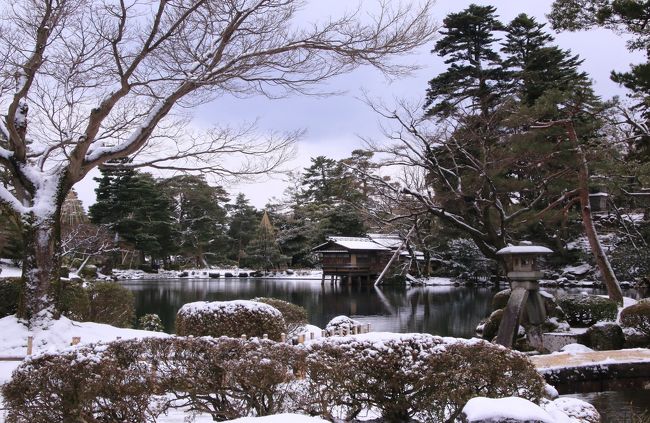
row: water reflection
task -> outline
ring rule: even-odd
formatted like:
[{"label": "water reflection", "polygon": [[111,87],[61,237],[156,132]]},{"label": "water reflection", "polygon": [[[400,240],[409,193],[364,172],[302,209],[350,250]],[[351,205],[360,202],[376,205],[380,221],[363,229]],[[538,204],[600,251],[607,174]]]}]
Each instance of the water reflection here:
[{"label": "water reflection", "polygon": [[[606,422],[630,423],[646,421],[650,416],[650,390],[645,390],[644,389],[631,391],[613,391],[564,395],[567,397],[575,397],[594,405],[601,415],[601,421]],[[646,420],[641,419],[642,415]]]},{"label": "water reflection", "polygon": [[412,288],[389,286],[378,289],[371,286],[332,286],[328,284],[321,286],[319,281],[238,279],[234,278],[217,280],[199,279],[135,281],[127,281],[123,284],[134,292],[136,300],[136,311],[138,316],[148,313],[159,313],[167,332],[173,332],[176,311],[185,303],[196,301],[221,301],[239,299],[250,299],[261,296],[277,298],[303,306],[307,309],[311,323],[322,327],[332,318],[338,315],[349,315],[364,323],[370,323],[374,331],[409,332],[420,332],[446,336],[471,337],[478,322],[489,314],[491,298],[496,291],[490,288],[444,287],[424,287]]}]

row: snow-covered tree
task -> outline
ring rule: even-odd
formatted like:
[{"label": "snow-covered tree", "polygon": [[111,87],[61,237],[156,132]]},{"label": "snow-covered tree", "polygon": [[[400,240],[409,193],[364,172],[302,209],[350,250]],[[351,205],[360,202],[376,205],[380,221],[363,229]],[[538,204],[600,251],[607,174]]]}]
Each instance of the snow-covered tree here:
[{"label": "snow-covered tree", "polygon": [[[319,22],[304,23],[299,17],[303,3],[297,0],[113,0],[101,2],[89,0],[20,0],[3,3],[0,14],[0,107],[4,111],[0,128],[0,161],[10,183],[0,187],[0,203],[21,215],[25,254],[22,273],[25,280],[25,303],[19,315],[33,322],[35,317],[52,306],[49,285],[59,277],[60,210],[67,193],[95,167],[125,156],[136,156],[123,166],[144,166],[237,176],[274,170],[287,156],[297,133],[260,138],[248,127],[241,129],[213,129],[202,135],[186,131],[172,118],[191,107],[231,94],[276,96],[307,92],[320,82],[365,64],[396,75],[409,69],[389,63],[385,58],[406,52],[432,39],[436,29],[429,16],[431,1],[424,0],[421,5],[380,2],[373,16],[356,10],[342,17],[328,17]],[[225,169],[220,154],[240,153],[243,168]]]}]

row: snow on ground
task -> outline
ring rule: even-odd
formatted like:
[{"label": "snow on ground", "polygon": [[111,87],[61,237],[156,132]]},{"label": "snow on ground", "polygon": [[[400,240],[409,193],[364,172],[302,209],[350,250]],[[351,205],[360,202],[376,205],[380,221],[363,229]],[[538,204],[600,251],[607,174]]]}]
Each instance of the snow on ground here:
[{"label": "snow on ground", "polygon": [[592,266],[588,264],[584,263],[583,264],[575,266],[567,266],[562,269],[562,273],[568,273],[576,275],[583,275],[589,272],[592,268]]},{"label": "snow on ground", "polygon": [[[113,277],[119,280],[150,279],[174,279],[178,278],[189,279],[211,279],[210,274],[219,274],[219,279],[227,279],[224,274],[229,273],[235,278],[242,273],[249,275],[255,271],[251,269],[232,267],[234,268],[217,268],[189,269],[181,271],[169,271],[161,270],[157,273],[146,273],[141,270],[135,269],[128,269],[124,270],[118,269],[113,269]],[[322,271],[318,269],[313,269],[291,270],[267,273],[259,278],[268,279],[284,279],[307,280],[322,280]],[[104,276],[110,279],[110,276]],[[247,276],[253,278],[253,276]]]},{"label": "snow on ground", "polygon": [[418,278],[411,281],[411,285],[422,286],[450,286],[457,285],[458,281],[452,278],[446,277],[431,277],[427,278]]},{"label": "snow on ground", "polygon": [[20,277],[22,273],[22,270],[14,264],[11,260],[5,259],[0,259],[0,277],[4,278],[11,277]]},{"label": "snow on ground", "polygon": [[80,345],[99,342],[109,342],[118,338],[127,339],[150,337],[166,337],[170,335],[164,333],[114,327],[109,325],[90,322],[76,322],[64,317],[57,320],[50,320],[45,326],[37,327],[31,330],[24,325],[14,316],[8,316],[0,319],[0,356],[22,356],[26,354],[28,336],[33,336],[33,354],[61,351],[69,347],[73,337],[80,337]]},{"label": "snow on ground", "polygon": [[595,407],[581,400],[574,398],[559,398],[552,401],[543,399],[539,406],[525,399],[516,397],[494,398],[476,397],[467,402],[463,410],[468,422],[503,421],[510,419],[517,421],[532,421],[546,423],[568,423],[588,421],[599,421],[600,417]]},{"label": "snow on ground", "polygon": [[496,399],[481,397],[475,397],[468,401],[463,410],[468,422],[493,421],[501,421],[507,419],[517,419],[517,421],[531,421],[547,423],[557,423],[557,420],[537,405],[525,399],[516,397],[509,397]]}]

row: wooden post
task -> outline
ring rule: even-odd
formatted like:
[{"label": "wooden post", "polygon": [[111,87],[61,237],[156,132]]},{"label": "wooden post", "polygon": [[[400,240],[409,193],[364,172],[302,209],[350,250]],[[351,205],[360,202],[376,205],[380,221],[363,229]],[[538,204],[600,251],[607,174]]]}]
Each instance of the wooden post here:
[{"label": "wooden post", "polygon": [[321,330],[321,337],[327,337],[328,335],[327,331],[325,330]]},{"label": "wooden post", "polygon": [[414,224],[410,229],[400,246],[395,252],[383,270],[374,283],[374,286],[378,286],[382,280],[389,268],[398,256],[404,247],[409,238],[410,238],[411,234],[415,228]]},{"label": "wooden post", "polygon": [[246,340],[247,338],[248,337],[244,334],[242,334],[241,337],[242,340]]},{"label": "wooden post", "polygon": [[310,338],[311,340],[315,339],[315,335],[313,331],[311,332],[310,333]]},{"label": "wooden post", "polygon": [[326,277],[325,273],[323,271],[321,282],[321,286],[323,286],[325,281],[325,277]]},{"label": "wooden post", "polygon": [[299,335],[298,336],[298,343],[300,344],[304,344],[305,339],[305,335],[303,334]]},{"label": "wooden post", "polygon": [[33,336],[28,336],[27,341],[27,356],[32,355],[33,351]]},{"label": "wooden post", "polygon": [[268,339],[268,334],[264,333],[266,334],[263,334],[263,339]]},{"label": "wooden post", "polygon": [[70,345],[72,346],[76,345],[80,343],[80,337],[72,337],[72,340]]},{"label": "wooden post", "polygon": [[282,342],[286,342],[287,338],[285,333],[281,333],[280,337],[281,341]]}]

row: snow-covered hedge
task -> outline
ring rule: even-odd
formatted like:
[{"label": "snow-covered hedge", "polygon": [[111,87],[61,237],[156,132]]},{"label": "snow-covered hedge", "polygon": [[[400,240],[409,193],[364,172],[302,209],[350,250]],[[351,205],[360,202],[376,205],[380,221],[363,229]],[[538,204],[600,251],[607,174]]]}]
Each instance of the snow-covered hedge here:
[{"label": "snow-covered hedge", "polygon": [[19,423],[86,422],[155,422],[157,416],[173,408],[184,407],[209,413],[215,421],[231,420],[238,417],[268,415],[288,411],[295,400],[294,396],[303,393],[296,386],[296,374],[304,373],[304,351],[290,345],[263,340],[245,340],[229,338],[176,338],[171,337],[121,341],[82,347],[59,354],[46,354],[27,361],[16,370],[11,381],[1,389],[8,415],[8,422]]},{"label": "snow-covered hedge", "polygon": [[568,323],[573,327],[588,327],[600,321],[615,321],[617,316],[618,311],[616,302],[608,298],[592,295],[567,295],[559,298],[558,303],[564,312]]},{"label": "snow-covered hedge", "polygon": [[650,336],[650,299],[642,299],[636,304],[626,307],[621,311],[620,318],[621,323],[626,327],[632,328],[642,333],[647,336]]},{"label": "snow-covered hedge", "polygon": [[270,305],[280,311],[284,319],[286,326],[285,332],[290,336],[298,334],[298,333],[308,322],[306,309],[302,307],[292,303],[278,299],[263,297],[259,297],[252,300],[255,301]]},{"label": "snow-covered hedge", "polygon": [[270,339],[279,340],[281,335],[285,330],[285,321],[280,311],[270,305],[258,302],[241,300],[214,302],[194,302],[183,305],[177,313],[176,324],[176,334],[184,336],[190,335],[197,336],[209,336],[218,337],[222,336],[237,337],[244,335],[251,337],[261,337],[266,333]]},{"label": "snow-covered hedge", "polygon": [[329,338],[307,344],[308,394],[303,409],[309,413],[321,415],[329,419],[351,420],[364,410],[373,409],[379,410],[386,421],[408,421],[413,418],[423,421],[453,421],[467,401],[474,396],[499,397],[517,395],[537,402],[542,397],[545,384],[533,365],[524,355],[484,341],[470,341],[419,334],[382,334],[375,333],[351,338]]},{"label": "snow-covered hedge", "polygon": [[155,386],[154,380],[150,376],[149,365],[141,360],[141,349],[136,347],[139,343],[126,341],[107,345],[75,349],[61,354],[45,354],[27,360],[14,372],[11,380],[1,388],[8,415],[7,421],[15,423],[87,422],[113,421],[134,422],[153,421],[150,407],[151,394]]}]

